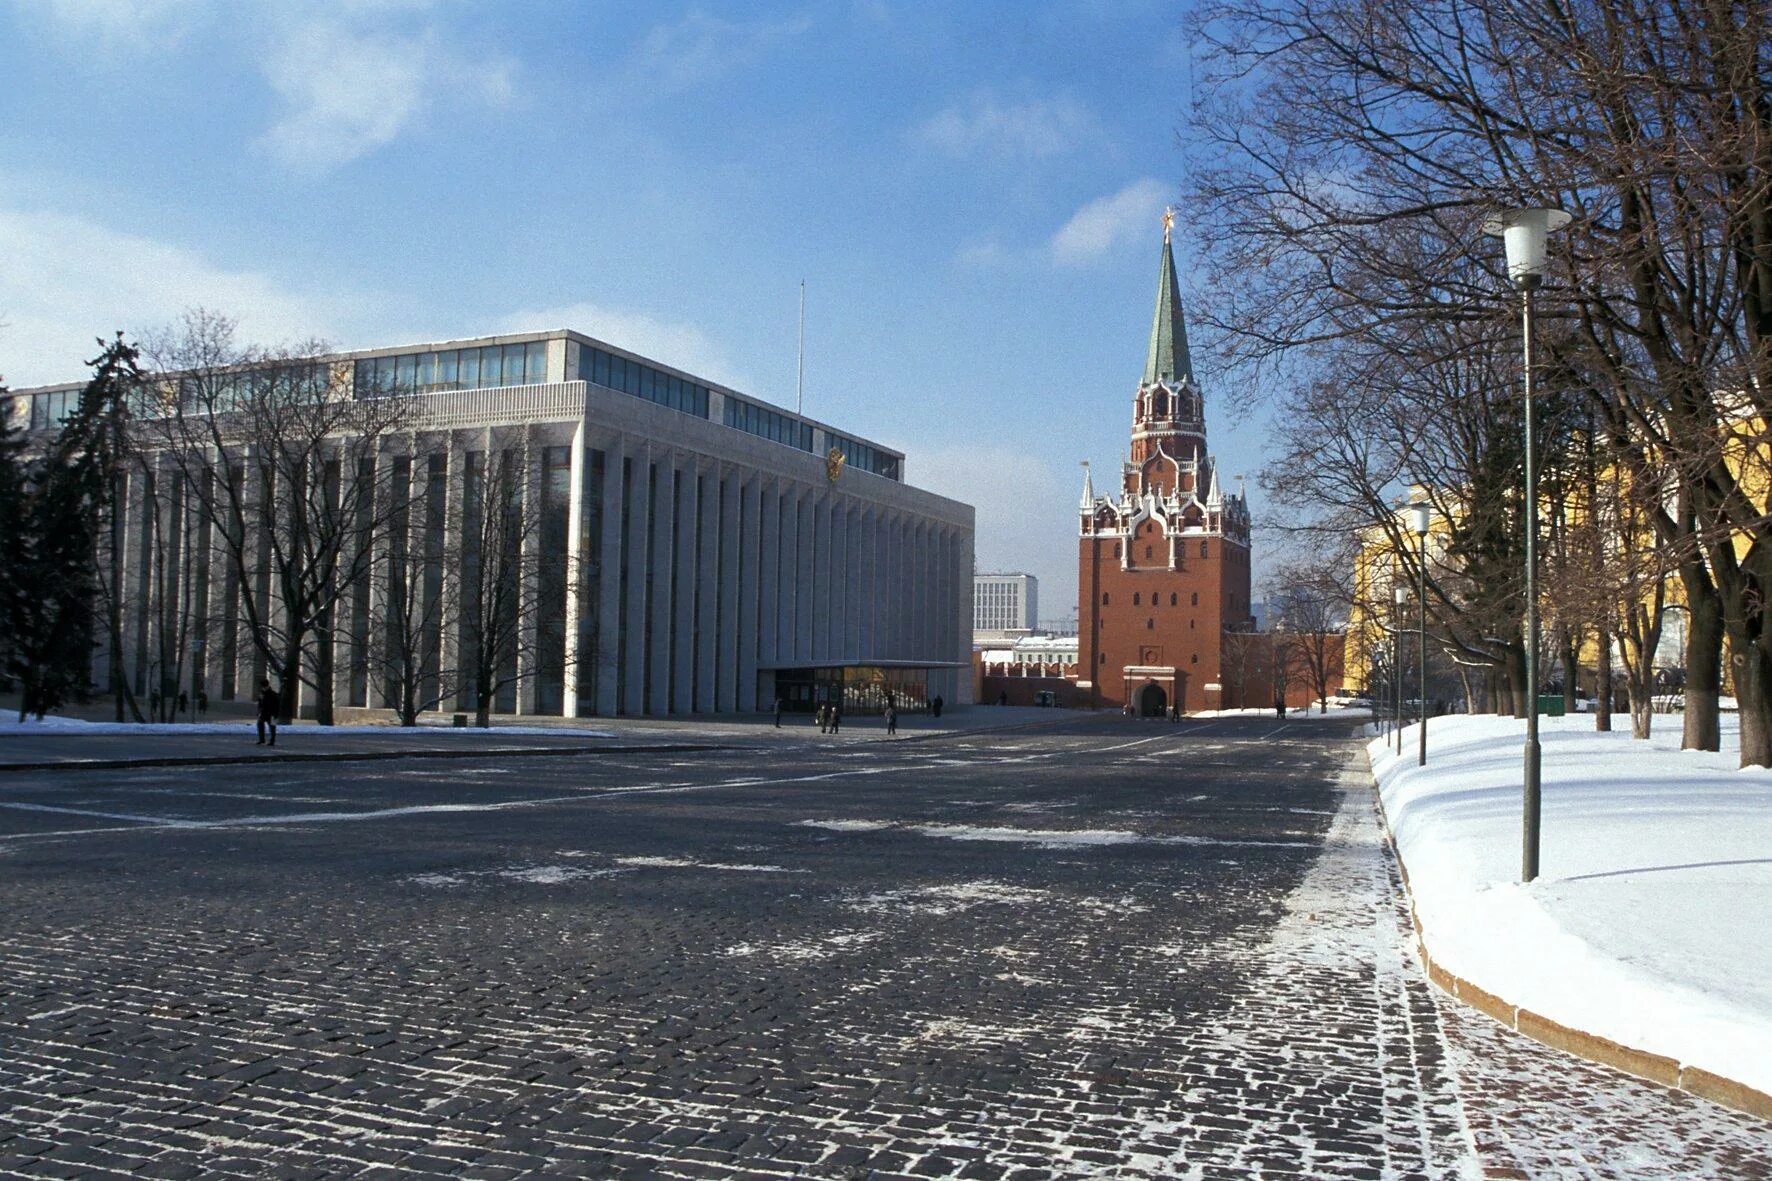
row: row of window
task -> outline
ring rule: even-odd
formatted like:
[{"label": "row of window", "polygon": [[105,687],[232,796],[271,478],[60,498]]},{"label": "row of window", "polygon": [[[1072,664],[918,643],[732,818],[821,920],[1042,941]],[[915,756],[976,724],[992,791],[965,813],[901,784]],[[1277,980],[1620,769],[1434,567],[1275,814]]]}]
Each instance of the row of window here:
[{"label": "row of window", "polygon": [[42,430],[60,426],[73,416],[77,409],[82,391],[78,388],[38,395],[27,399],[29,411],[29,430]]},{"label": "row of window", "polygon": [[813,429],[808,423],[757,404],[728,397],[725,402],[724,421],[725,425],[806,451],[813,451]]},{"label": "row of window", "polygon": [[600,349],[585,347],[580,350],[577,378],[706,419],[709,413],[710,391],[706,386],[653,368],[642,363]]},{"label": "row of window", "polygon": [[[1143,605],[1140,591],[1133,594],[1133,606],[1139,606]],[[1178,606],[1178,594],[1173,592],[1169,596],[1169,606]],[[1153,608],[1159,605],[1159,596],[1156,592],[1151,594],[1150,604]],[[1102,592],[1102,606],[1110,605],[1110,597],[1108,592]],[[1199,597],[1197,592],[1191,594],[1191,606],[1199,606]]]},{"label": "row of window", "polygon": [[546,379],[546,341],[425,352],[364,359],[355,362],[355,392],[359,398],[395,394],[423,393],[545,383]]}]

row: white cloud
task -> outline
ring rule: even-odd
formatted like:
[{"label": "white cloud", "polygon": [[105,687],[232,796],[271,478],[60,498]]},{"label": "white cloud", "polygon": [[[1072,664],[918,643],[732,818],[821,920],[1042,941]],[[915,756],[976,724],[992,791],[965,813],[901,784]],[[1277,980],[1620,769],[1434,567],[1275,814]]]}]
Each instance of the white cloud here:
[{"label": "white cloud", "polygon": [[14,6],[28,17],[37,18],[44,26],[75,43],[83,51],[98,49],[104,53],[160,51],[177,42],[204,13],[206,0],[14,0]]},{"label": "white cloud", "polygon": [[1052,238],[1049,247],[1055,261],[1068,265],[1082,265],[1099,259],[1123,242],[1145,239],[1159,223],[1160,213],[1172,193],[1170,186],[1159,180],[1147,178],[1133,183],[1116,193],[1093,200],[1080,208]]},{"label": "white cloud", "polygon": [[551,308],[521,311],[503,318],[494,330],[502,333],[570,328],[695,375],[715,381],[747,394],[762,394],[733,364],[725,351],[699,328],[686,322],[663,320],[644,313],[583,302]]},{"label": "white cloud", "polygon": [[0,372],[13,387],[81,379],[84,362],[96,353],[95,339],[121,329],[133,334],[170,323],[189,307],[206,306],[239,319],[242,339],[268,343],[303,340],[336,330],[349,313],[338,299],[315,300],[286,290],[265,274],[221,267],[182,247],[62,214],[0,209],[0,322]]},{"label": "white cloud", "polygon": [[1069,96],[1019,102],[1002,100],[990,92],[981,90],[962,102],[948,107],[912,129],[911,139],[956,156],[986,155],[1011,158],[1045,158],[1068,152],[1102,131],[1099,121],[1084,106]]},{"label": "white cloud", "polygon": [[674,23],[655,26],[644,36],[626,65],[626,71],[641,89],[635,93],[657,93],[678,91],[705,84],[734,69],[755,61],[777,45],[805,31],[812,22],[804,15],[777,21],[727,20],[696,6]]},{"label": "white cloud", "polygon": [[257,144],[291,169],[311,173],[328,171],[370,153],[392,141],[442,100],[468,100],[499,106],[511,99],[513,64],[501,55],[470,57],[452,48],[433,27],[414,31],[368,30],[343,22],[320,20],[305,22],[284,34],[263,63],[266,78],[289,112],[263,135]]}]

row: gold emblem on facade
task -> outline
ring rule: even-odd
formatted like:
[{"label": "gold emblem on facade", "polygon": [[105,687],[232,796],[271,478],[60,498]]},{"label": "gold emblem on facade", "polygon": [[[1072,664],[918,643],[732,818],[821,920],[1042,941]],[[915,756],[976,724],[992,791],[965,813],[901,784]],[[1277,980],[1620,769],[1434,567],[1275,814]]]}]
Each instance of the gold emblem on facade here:
[{"label": "gold emblem on facade", "polygon": [[833,446],[826,456],[826,472],[828,482],[835,483],[838,479],[846,463],[846,455],[838,448]]}]

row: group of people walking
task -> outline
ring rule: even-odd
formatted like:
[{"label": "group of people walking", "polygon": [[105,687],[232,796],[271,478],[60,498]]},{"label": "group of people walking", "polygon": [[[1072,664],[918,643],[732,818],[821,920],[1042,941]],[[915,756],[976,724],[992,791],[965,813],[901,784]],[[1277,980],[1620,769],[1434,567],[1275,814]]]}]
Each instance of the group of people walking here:
[{"label": "group of people walking", "polygon": [[[814,719],[822,733],[835,734],[840,733],[843,719],[841,703],[819,703],[814,709]],[[895,736],[897,732],[899,712],[894,701],[889,698],[881,712],[888,736]],[[774,726],[780,729],[786,705],[784,699],[778,696],[773,701]],[[932,715],[939,717],[943,700],[938,696],[930,702]]]}]

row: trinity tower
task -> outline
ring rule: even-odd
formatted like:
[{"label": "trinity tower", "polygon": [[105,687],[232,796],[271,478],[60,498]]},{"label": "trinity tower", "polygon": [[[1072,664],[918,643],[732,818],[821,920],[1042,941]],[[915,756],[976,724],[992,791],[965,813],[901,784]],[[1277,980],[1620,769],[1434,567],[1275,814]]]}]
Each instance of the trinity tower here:
[{"label": "trinity tower", "polygon": [[1087,464],[1080,507],[1079,623],[1078,686],[1100,705],[1127,705],[1146,715],[1220,708],[1224,631],[1250,627],[1250,529],[1245,497],[1225,489],[1207,446],[1202,393],[1192,368],[1170,239],[1172,215],[1166,213],[1155,310],[1143,375],[1134,397],[1129,457],[1123,462],[1117,494],[1097,497]]}]

